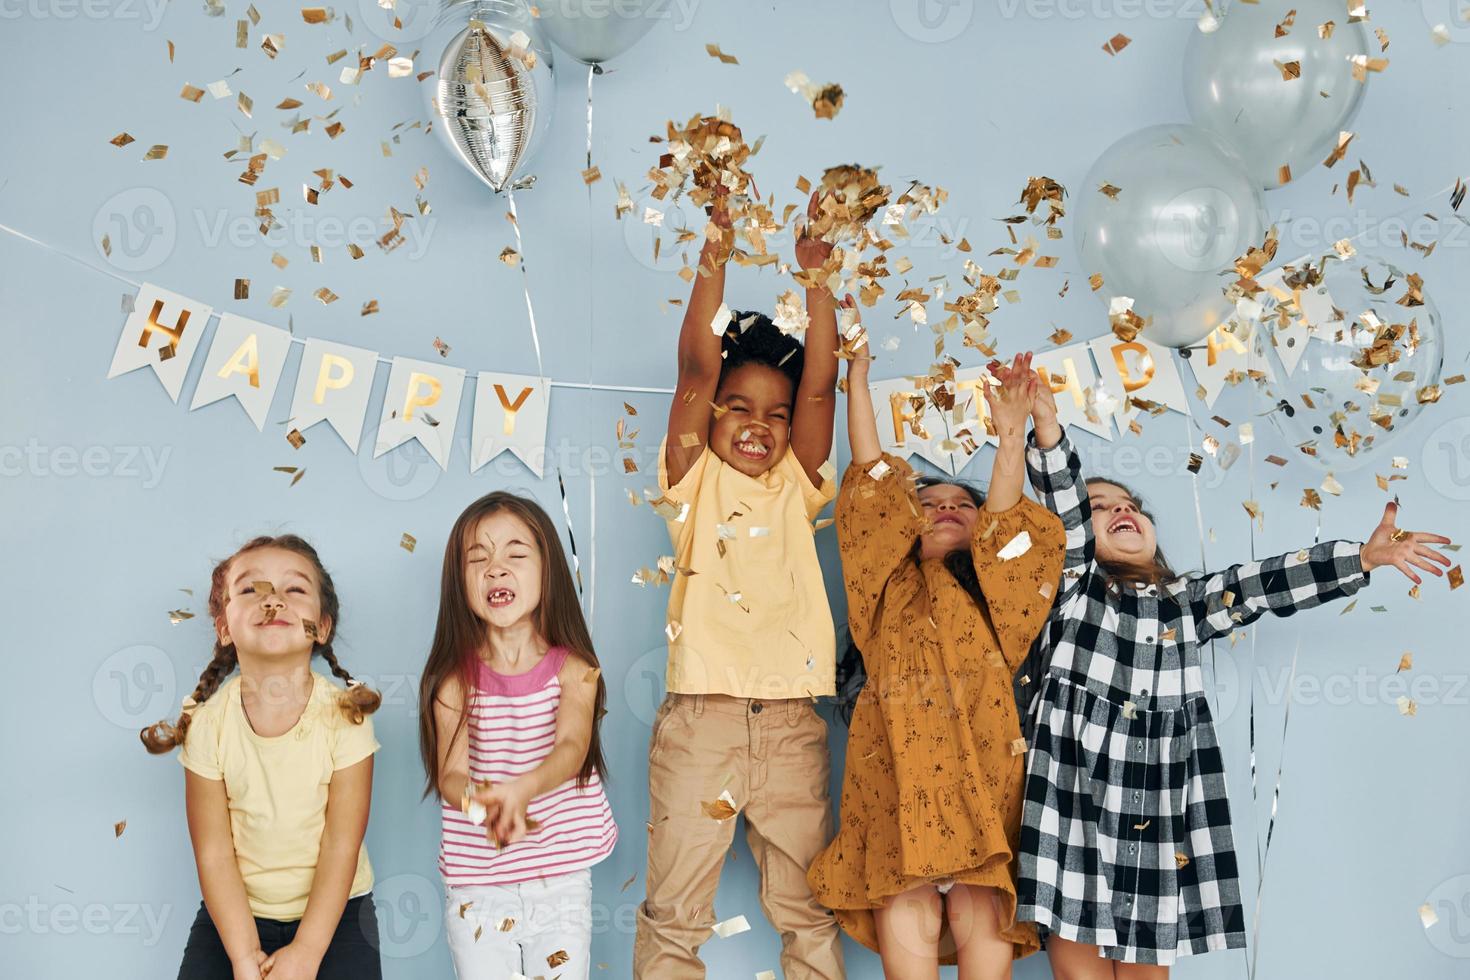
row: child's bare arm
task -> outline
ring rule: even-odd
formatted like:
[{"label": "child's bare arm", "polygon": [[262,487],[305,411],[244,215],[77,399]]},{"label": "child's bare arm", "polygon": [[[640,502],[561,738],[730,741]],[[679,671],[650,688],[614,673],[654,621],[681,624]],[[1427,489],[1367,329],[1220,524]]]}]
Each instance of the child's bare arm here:
[{"label": "child's bare arm", "polygon": [[720,376],[723,331],[716,333],[710,325],[724,301],[725,275],[725,256],[729,253],[730,220],[723,197],[717,197],[712,207],[711,222],[719,237],[713,240],[707,237],[701,253],[678,343],[678,380],[669,415],[665,459],[669,485],[677,485],[701,454],[707,441],[712,406]]},{"label": "child's bare arm", "polygon": [[232,964],[243,965],[257,963],[262,959],[258,934],[239,867],[234,845],[224,781],[208,778],[186,769],[186,807],[188,824],[204,903]]},{"label": "child's bare arm", "polygon": [[[864,344],[849,361],[847,381],[847,425],[851,458],[854,464],[864,465],[871,464],[879,459],[882,452],[868,378],[872,359],[869,345]],[[849,294],[843,301],[843,306],[856,309],[853,297]]]},{"label": "child's bare arm", "polygon": [[[792,451],[814,485],[821,484],[819,470],[830,456],[834,434],[835,406],[835,389],[838,376],[837,350],[838,340],[835,299],[823,282],[806,289],[806,305],[809,322],[805,335],[802,378],[795,398],[790,440]],[[832,245],[805,233],[805,228],[796,245],[796,254],[800,267],[809,273],[819,270],[831,254]],[[814,192],[809,202],[808,219],[813,220],[817,215],[818,197]]]}]

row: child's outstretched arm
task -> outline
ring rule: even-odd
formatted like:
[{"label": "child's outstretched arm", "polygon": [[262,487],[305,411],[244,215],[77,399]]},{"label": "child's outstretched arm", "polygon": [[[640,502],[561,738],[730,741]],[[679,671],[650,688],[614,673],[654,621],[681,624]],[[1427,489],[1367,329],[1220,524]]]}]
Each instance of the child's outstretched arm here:
[{"label": "child's outstretched arm", "polygon": [[[872,359],[869,347],[865,345],[849,360],[847,382],[847,426],[852,464],[860,466],[871,465],[881,457],[881,449],[868,379]],[[856,308],[854,298],[849,293],[841,305],[852,310]]]},{"label": "child's outstretched arm", "polygon": [[1080,460],[1058,421],[1056,404],[1050,384],[1038,377],[1032,404],[1033,434],[1026,454],[1028,475],[1033,488],[1044,505],[1061,518],[1066,534],[1066,552],[1057,604],[1074,595],[1094,566],[1095,544],[1086,482],[1082,474]]},{"label": "child's outstretched arm", "polygon": [[261,976],[261,965],[265,960],[235,852],[225,785],[223,779],[211,779],[186,769],[186,804],[188,824],[204,903],[233,967],[235,980],[254,980]]},{"label": "child's outstretched arm", "polygon": [[1009,368],[998,361],[991,362],[990,372],[1001,384],[983,388],[991,419],[996,428],[999,444],[993,463],[991,480],[986,495],[985,510],[995,512],[1007,511],[1021,500],[1025,467],[1025,429],[1035,399],[1038,380],[1031,367],[1032,354],[1017,354]]},{"label": "child's outstretched arm", "polygon": [[318,856],[306,910],[292,941],[272,954],[263,965],[263,971],[273,980],[313,980],[341,920],[355,874],[369,815],[372,783],[373,757],[369,755],[360,761],[334,772],[328,785],[328,798]]},{"label": "child's outstretched arm", "polygon": [[[793,407],[790,446],[813,485],[821,485],[819,471],[830,455],[834,436],[835,388],[838,377],[837,349],[838,335],[834,298],[824,283],[806,289],[806,302],[809,324],[805,335],[802,376]],[[796,244],[796,255],[801,268],[809,272],[820,269],[831,254],[832,245],[807,234],[805,226]],[[817,218],[818,197],[814,191],[809,202],[808,221]]]},{"label": "child's outstretched arm", "polygon": [[509,781],[495,784],[487,790],[475,792],[475,797],[492,815],[487,824],[502,847],[525,839],[528,831],[527,809],[532,800],[561,786],[581,771],[588,752],[596,720],[596,706],[602,683],[599,669],[590,667],[580,656],[569,654],[559,670],[560,694],[553,747],[537,767]]},{"label": "child's outstretched arm", "polygon": [[731,223],[723,196],[717,196],[712,204],[711,216],[678,342],[678,380],[669,415],[665,454],[665,462],[669,487],[678,484],[701,454],[707,441],[712,406],[721,373],[723,328],[717,332],[711,325],[724,300],[725,278],[725,259],[730,250]]},{"label": "child's outstretched arm", "polygon": [[1449,559],[1428,545],[1450,543],[1450,539],[1431,533],[1399,531],[1396,527],[1397,504],[1389,503],[1379,524],[1365,545],[1347,541],[1328,541],[1291,554],[1238,565],[1213,574],[1194,577],[1188,580],[1188,592],[1199,643],[1219,638],[1269,612],[1280,617],[1355,593],[1370,580],[1368,573],[1376,567],[1395,566],[1417,585],[1422,580],[1412,569],[1419,568],[1441,576],[1437,564],[1449,566]]}]

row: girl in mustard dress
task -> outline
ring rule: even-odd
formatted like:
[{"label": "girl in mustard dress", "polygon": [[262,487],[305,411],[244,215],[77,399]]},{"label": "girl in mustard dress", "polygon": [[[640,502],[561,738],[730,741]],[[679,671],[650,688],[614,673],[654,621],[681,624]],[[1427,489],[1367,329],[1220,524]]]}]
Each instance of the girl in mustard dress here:
[{"label": "girl in mustard dress", "polygon": [[1039,948],[1033,926],[1015,921],[1014,863],[1020,828],[1025,752],[1011,682],[1051,609],[1064,558],[1065,540],[1061,523],[1052,513],[1022,496],[1025,426],[1036,378],[1028,355],[991,370],[1002,383],[984,396],[1000,440],[987,498],[961,484],[920,481],[904,460],[881,452],[867,379],[868,358],[849,361],[848,424],[852,458],[838,497],[837,521],[852,639],[863,653],[868,677],[852,716],[838,834],[808,870],[813,892],[852,937],[879,953],[888,977],[937,977],[939,963],[960,965],[960,978],[1009,977],[1011,961]]}]

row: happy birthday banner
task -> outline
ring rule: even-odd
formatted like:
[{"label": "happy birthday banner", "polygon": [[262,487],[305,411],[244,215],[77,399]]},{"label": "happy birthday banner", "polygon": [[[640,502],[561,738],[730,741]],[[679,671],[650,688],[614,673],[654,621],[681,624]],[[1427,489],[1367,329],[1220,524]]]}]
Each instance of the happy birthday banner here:
[{"label": "happy birthday banner", "polygon": [[[233,396],[260,431],[283,375],[293,337],[285,330],[229,313],[220,313],[190,410]],[[404,357],[393,357],[373,451],[375,458],[415,438],[443,469],[447,469],[459,420],[461,397],[468,372],[461,368]],[[119,338],[107,376],[112,378],[149,366],[176,403],[213,311],[210,305],[143,282]],[[376,351],[309,338],[304,344],[288,418],[298,434],[325,420],[354,453],[360,442],[379,355]],[[540,478],[543,474],[550,382],[548,378],[481,370],[476,372],[474,407],[471,419],[470,466],[474,473],[502,452],[509,451]]]},{"label": "happy birthday banner", "polygon": [[[1110,333],[1096,339],[1034,354],[1032,365],[1055,393],[1059,423],[1065,428],[1076,427],[1108,440],[1113,439],[1113,428],[1138,430],[1137,417],[1141,411],[1191,413],[1174,350],[1139,337],[1127,342]],[[997,439],[988,433],[987,408],[982,391],[987,368],[960,370],[939,390],[923,390],[912,377],[871,382],[870,387],[879,421],[877,426],[883,451],[902,456],[919,455],[954,477],[982,444],[996,445]],[[1210,408],[1224,387],[1258,371],[1274,376],[1256,341],[1260,328],[1233,322],[1213,330],[1202,348],[1191,351],[1190,363],[1202,400]]]}]

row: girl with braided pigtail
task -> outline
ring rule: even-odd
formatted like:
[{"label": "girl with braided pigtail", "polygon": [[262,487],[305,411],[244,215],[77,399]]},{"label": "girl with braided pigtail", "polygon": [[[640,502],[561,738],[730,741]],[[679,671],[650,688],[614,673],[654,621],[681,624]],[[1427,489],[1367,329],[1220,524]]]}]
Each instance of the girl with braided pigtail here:
[{"label": "girl with braided pigtail", "polygon": [[[376,922],[371,893],[373,874],[363,842],[371,798],[372,756],[378,747],[369,715],[379,707],[380,696],[343,669],[330,644],[339,620],[339,601],[331,579],[312,546],[296,535],[255,538],[213,570],[208,606],[216,631],[214,655],[176,722],[158,722],[139,733],[147,750],[158,755],[178,746],[186,775],[186,807],[203,899],[186,946],[179,977],[236,980],[381,977]],[[320,655],[345,690],[310,668],[314,655]]]}]

